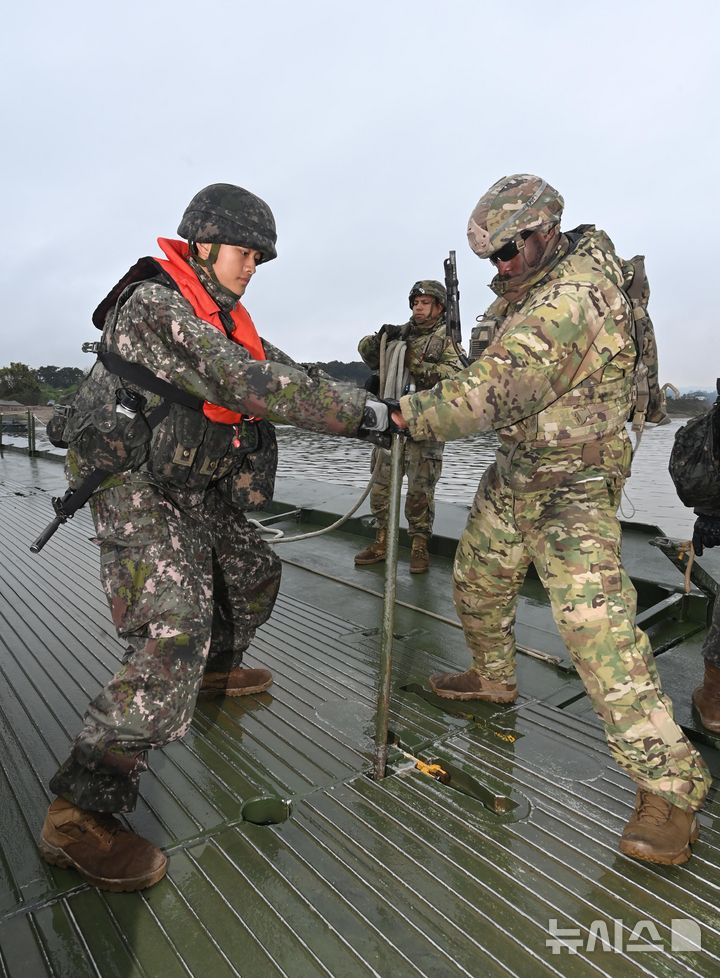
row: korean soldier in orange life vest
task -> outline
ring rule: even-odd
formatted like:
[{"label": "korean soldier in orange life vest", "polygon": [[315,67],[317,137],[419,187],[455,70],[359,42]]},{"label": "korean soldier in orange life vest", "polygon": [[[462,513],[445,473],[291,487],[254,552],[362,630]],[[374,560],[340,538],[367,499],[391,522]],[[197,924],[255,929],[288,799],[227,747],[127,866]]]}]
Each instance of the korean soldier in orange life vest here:
[{"label": "korean soldier in orange life vest", "polygon": [[356,387],[311,378],[287,356],[259,335],[240,301],[259,265],[276,258],[276,231],[272,212],[264,201],[240,187],[215,183],[196,194],[177,228],[184,241],[158,239],[165,258],[140,260],[101,303],[92,319],[104,331],[98,361],[76,397],[66,433],[69,446],[66,469],[71,486],[110,463],[93,439],[91,420],[98,408],[110,405],[111,417],[128,400],[137,410],[148,412],[164,402],[142,369],[173,386],[169,414],[152,428],[151,440],[130,454],[131,467],[109,476],[90,500],[100,551],[101,574],[115,626],[127,650],[117,672],[90,703],[69,755],[50,782],[55,796],[42,829],[39,851],[48,862],[75,869],[97,887],[119,891],[143,889],[164,877],[167,860],[162,850],[123,827],[113,813],[133,811],[148,752],[185,735],[199,694],[238,696],[262,692],[273,683],[269,670],[241,662],[258,626],[269,618],[280,585],[280,561],[245,518],[244,511],[262,506],[271,497],[278,453],[271,421],[293,424],[319,432],[355,437],[364,426],[387,427],[387,408]]}]

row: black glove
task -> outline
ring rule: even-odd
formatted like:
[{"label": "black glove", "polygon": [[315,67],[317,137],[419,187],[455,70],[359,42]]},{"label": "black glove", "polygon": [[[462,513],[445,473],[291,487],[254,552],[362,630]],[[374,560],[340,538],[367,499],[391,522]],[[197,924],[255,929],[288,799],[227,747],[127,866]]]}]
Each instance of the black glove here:
[{"label": "black glove", "polygon": [[704,514],[699,516],[694,525],[692,540],[693,547],[696,555],[701,557],[705,547],[710,548],[720,545],[720,516],[713,516]]},{"label": "black glove", "polygon": [[373,373],[368,377],[363,386],[365,390],[376,397],[379,397],[380,378],[378,373]]},{"label": "black glove", "polygon": [[402,338],[402,334],[403,326],[391,324],[384,324],[378,332],[378,339],[381,339],[383,335],[385,335],[388,343]]}]

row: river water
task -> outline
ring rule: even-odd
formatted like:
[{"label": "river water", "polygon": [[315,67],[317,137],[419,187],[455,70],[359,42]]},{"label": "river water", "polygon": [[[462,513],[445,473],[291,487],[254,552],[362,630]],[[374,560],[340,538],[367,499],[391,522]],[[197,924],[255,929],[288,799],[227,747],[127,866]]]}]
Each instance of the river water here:
[{"label": "river water", "polygon": [[[659,427],[648,426],[643,434],[641,446],[634,459],[632,474],[626,485],[620,515],[624,520],[651,523],[660,526],[667,535],[683,538],[689,537],[694,517],[678,500],[668,472],[668,462],[675,432],[688,419],[674,418],[669,424]],[[278,471],[280,475],[312,479],[361,489],[366,485],[369,475],[371,446],[359,441],[314,434],[290,427],[278,428],[280,459]],[[482,433],[446,445],[442,476],[436,490],[437,500],[469,506],[483,472],[493,459],[496,442],[494,434]],[[38,423],[37,430],[37,448],[43,450],[53,450]],[[26,438],[3,434],[5,444],[26,445]]]}]

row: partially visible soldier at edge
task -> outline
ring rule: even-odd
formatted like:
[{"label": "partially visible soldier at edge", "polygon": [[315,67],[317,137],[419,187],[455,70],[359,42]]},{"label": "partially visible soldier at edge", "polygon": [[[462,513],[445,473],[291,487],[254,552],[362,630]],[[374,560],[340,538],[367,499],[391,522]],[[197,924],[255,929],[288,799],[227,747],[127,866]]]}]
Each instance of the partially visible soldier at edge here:
[{"label": "partially visible soldier at edge", "polygon": [[[450,339],[446,336],[445,313],[447,301],[446,290],[439,281],[421,280],[414,284],[408,297],[412,316],[405,325],[385,324],[378,332],[362,338],[357,348],[365,363],[375,372],[379,369],[381,339],[384,334],[388,342],[402,338],[407,344],[406,364],[411,382],[418,391],[428,390],[441,380],[454,376],[462,367]],[[410,574],[426,573],[430,567],[429,546],[435,513],[434,492],[442,471],[443,443],[426,440],[418,441],[406,439],[403,450],[403,471],[408,483],[405,511],[411,543]],[[357,566],[371,565],[386,560],[390,465],[388,455],[380,448],[374,448],[371,465],[373,470],[379,457],[380,463],[371,491],[370,503],[376,529],[376,539],[356,555],[354,561]]]},{"label": "partially visible soldier at edge", "polygon": [[153,429],[149,450],[132,471],[116,471],[89,500],[100,548],[101,574],[115,627],[128,648],[117,673],[91,702],[70,754],[49,783],[55,795],[41,832],[40,852],[52,864],[76,869],[88,882],[105,889],[128,892],[152,885],[165,876],[167,860],[160,848],[124,829],[113,813],[133,811],[147,752],[182,737],[189,728],[198,694],[240,696],[265,691],[273,681],[268,669],[242,666],[242,658],[257,628],[269,618],[279,589],[281,566],[278,557],[251,526],[242,512],[271,497],[277,459],[272,421],[298,425],[313,431],[349,436],[358,434],[369,396],[359,388],[310,378],[290,358],[259,336],[240,301],[258,265],[276,258],[276,231],[272,212],[264,201],[240,187],[215,183],[196,194],[184,214],[177,232],[189,242],[158,239],[166,258],[140,260],[111,292],[92,318],[103,331],[102,347],[121,358],[127,374],[117,376],[98,361],[81,389],[68,422],[68,476],[72,485],[113,463],[93,455],[90,421],[106,406],[112,419],[122,407],[118,389],[143,397],[149,411],[164,399],[126,376],[137,364],[198,400],[195,408],[173,401],[169,415]]},{"label": "partially visible soldier at edge", "polygon": [[636,594],[619,558],[621,531],[616,513],[633,454],[625,426],[635,399],[637,357],[621,263],[608,236],[590,224],[565,233],[559,228],[564,198],[541,178],[526,173],[499,179],[479,201],[469,220],[468,237],[473,252],[494,262],[497,273],[490,286],[497,295],[486,316],[497,321],[495,336],[484,355],[461,373],[428,392],[404,396],[392,418],[415,438],[445,441],[496,428],[500,441],[495,463],[484,473],[456,554],[453,573],[455,602],[474,661],[466,672],[433,674],[429,682],[436,695],[451,699],[513,703],[517,697],[514,630],[518,594],[531,560],[549,596],[556,624],[604,728],[612,756],[637,784],[635,807],[620,839],[620,850],[630,857],[662,864],[681,864],[691,857],[690,844],[698,838],[697,812],[712,783],[705,763],[674,721],[671,701],[662,690],[648,637],[635,626]]},{"label": "partially visible soldier at edge", "polygon": [[[704,672],[702,683],[692,692],[692,703],[703,725],[709,730],[715,733],[720,733],[720,599],[716,595],[714,603],[711,624],[702,649]],[[705,548],[711,548],[720,545],[720,512],[700,512],[696,509],[698,515],[694,525],[692,541],[696,556],[702,556]]]}]

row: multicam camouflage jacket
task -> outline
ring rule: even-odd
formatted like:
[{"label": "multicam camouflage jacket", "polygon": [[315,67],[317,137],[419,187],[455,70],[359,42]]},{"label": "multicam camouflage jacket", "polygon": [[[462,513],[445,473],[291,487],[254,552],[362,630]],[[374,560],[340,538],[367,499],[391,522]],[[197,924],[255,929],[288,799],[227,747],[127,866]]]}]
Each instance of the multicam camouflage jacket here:
[{"label": "multicam camouflage jacket", "polygon": [[[416,324],[413,317],[401,327],[401,336],[407,343],[406,365],[417,389],[421,391],[434,387],[441,380],[453,377],[461,368],[461,364],[449,338],[446,334],[445,316],[442,316],[428,324]],[[362,338],[357,348],[365,363],[373,370],[379,369],[380,334],[376,333]]]},{"label": "multicam camouflage jacket", "polygon": [[[520,486],[539,486],[544,472],[551,481],[585,472],[592,461],[603,471],[603,444],[617,435],[625,438],[624,426],[634,402],[636,354],[629,303],[622,290],[624,270],[606,233],[591,228],[571,246],[564,240],[555,262],[530,279],[512,301],[501,293],[485,314],[497,324],[493,341],[479,360],[432,391],[402,397],[401,408],[413,438],[456,439],[477,431],[495,429],[502,442],[498,458],[514,468]],[[503,283],[496,277],[490,287],[502,293]],[[625,452],[625,445],[616,445],[613,451]]]},{"label": "multicam camouflage jacket", "polygon": [[[203,491],[214,481],[239,508],[257,508],[271,497],[277,457],[272,422],[297,425],[313,431],[353,437],[360,425],[367,394],[351,385],[311,377],[285,354],[263,339],[267,361],[252,360],[247,350],[194,314],[191,304],[161,278],[138,283],[116,313],[111,309],[105,321],[102,344],[107,351],[150,370],[152,374],[188,395],[261,420],[232,425],[211,422],[202,412],[174,401],[166,418],[149,432],[146,419],[164,399],[136,383],[127,384],[98,361],[76,396],[64,436],[69,445],[66,469],[71,486],[98,468],[117,473],[104,486],[135,478],[189,494]],[[116,410],[116,390],[128,385],[144,397],[144,408],[133,419]],[[234,301],[196,265],[199,280],[221,309],[230,310]]]}]

